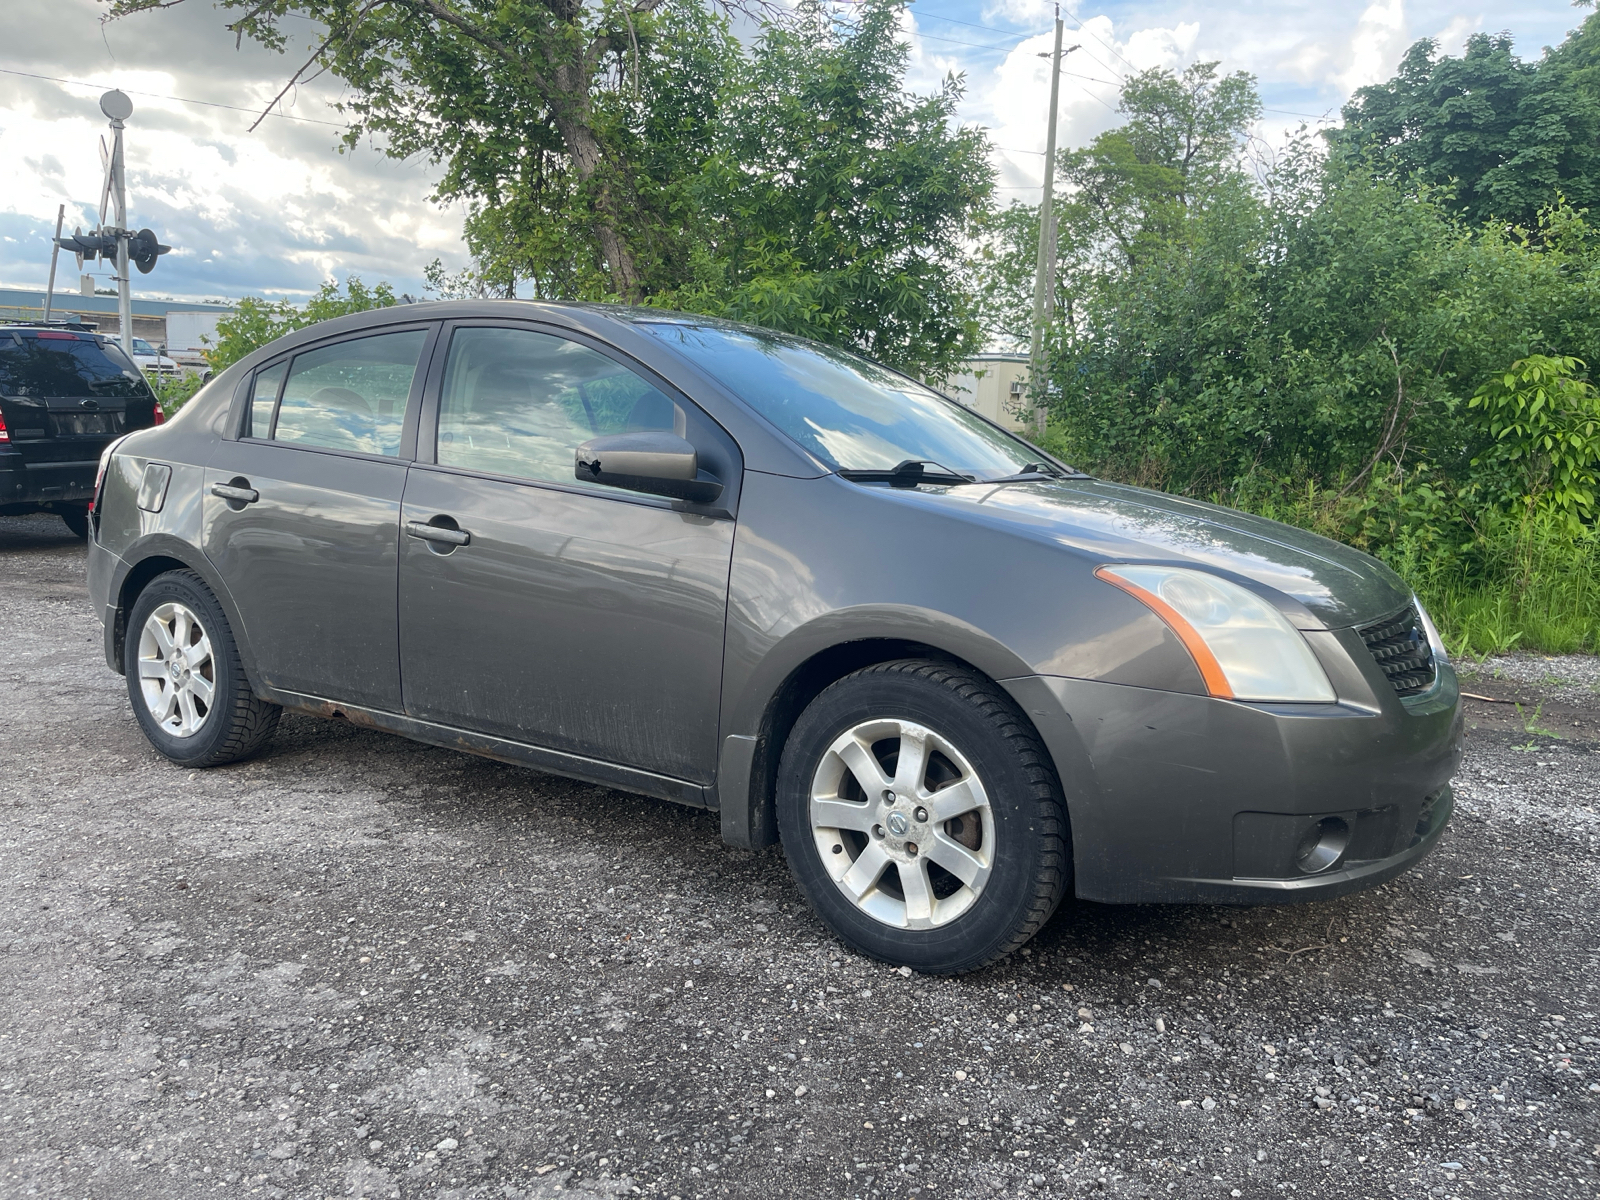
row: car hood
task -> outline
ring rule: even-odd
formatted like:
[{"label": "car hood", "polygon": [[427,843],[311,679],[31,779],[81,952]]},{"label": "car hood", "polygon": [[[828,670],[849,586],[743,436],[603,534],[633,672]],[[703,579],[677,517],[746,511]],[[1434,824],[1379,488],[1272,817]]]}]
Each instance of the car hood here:
[{"label": "car hood", "polygon": [[1244,577],[1293,597],[1316,619],[1297,623],[1335,628],[1365,623],[1391,615],[1411,600],[1410,590],[1390,568],[1369,555],[1307,531],[1235,510],[1146,489],[1086,479],[941,488],[944,499],[975,505],[983,514],[1110,561],[1179,561]]}]

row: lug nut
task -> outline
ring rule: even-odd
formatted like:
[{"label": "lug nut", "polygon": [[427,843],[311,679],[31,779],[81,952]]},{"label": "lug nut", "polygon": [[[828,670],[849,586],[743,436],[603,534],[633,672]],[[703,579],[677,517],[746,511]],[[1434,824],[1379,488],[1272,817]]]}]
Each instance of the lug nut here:
[{"label": "lug nut", "polygon": [[885,835],[885,831],[881,825],[874,825],[872,828],[872,834],[875,838],[882,839]]},{"label": "lug nut", "polygon": [[893,805],[897,801],[897,797],[894,791],[886,789],[883,793],[883,799],[885,803]]},{"label": "lug nut", "polygon": [[915,857],[918,853],[918,847],[916,843],[912,842],[908,842],[905,847],[908,854]]},{"label": "lug nut", "polygon": [[928,810],[923,807],[917,807],[914,812],[914,819],[920,823],[924,823],[928,821],[929,815]]}]

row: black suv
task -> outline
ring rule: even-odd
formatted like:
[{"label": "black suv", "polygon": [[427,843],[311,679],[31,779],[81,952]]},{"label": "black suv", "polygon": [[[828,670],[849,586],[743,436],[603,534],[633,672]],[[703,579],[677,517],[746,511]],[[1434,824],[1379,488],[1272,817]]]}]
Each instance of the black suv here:
[{"label": "black suv", "polygon": [[54,324],[0,325],[0,516],[54,510],[77,537],[86,537],[98,460],[105,446],[122,434],[161,423],[163,414],[148,381],[117,344],[100,338],[87,325]]}]

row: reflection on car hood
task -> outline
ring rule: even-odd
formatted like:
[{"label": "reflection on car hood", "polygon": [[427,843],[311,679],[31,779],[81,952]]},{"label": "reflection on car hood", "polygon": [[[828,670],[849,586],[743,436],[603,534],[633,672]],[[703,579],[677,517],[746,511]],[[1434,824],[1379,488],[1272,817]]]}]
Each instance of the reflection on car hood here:
[{"label": "reflection on car hood", "polygon": [[990,517],[1003,516],[1010,523],[1035,526],[1040,535],[1112,560],[1181,560],[1249,578],[1295,598],[1330,629],[1363,623],[1392,614],[1410,600],[1410,591],[1392,570],[1372,557],[1319,535],[1235,510],[1146,489],[1091,480],[1058,481],[942,489],[944,497],[975,503]]}]

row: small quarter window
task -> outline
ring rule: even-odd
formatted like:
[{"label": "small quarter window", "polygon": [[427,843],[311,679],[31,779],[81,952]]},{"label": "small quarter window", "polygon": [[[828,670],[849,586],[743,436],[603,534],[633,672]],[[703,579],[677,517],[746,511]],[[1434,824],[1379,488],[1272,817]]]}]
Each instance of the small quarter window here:
[{"label": "small quarter window", "polygon": [[345,341],[299,355],[292,360],[271,437],[288,444],[394,457],[399,454],[405,412],[419,358],[426,339],[425,331],[415,330]]},{"label": "small quarter window", "polygon": [[253,384],[247,436],[264,439],[270,437],[272,416],[279,392],[287,367],[287,362],[277,364],[256,374]]},{"label": "small quarter window", "polygon": [[441,465],[574,486],[574,452],[580,444],[598,435],[637,431],[685,432],[686,418],[682,408],[630,369],[576,342],[531,330],[469,327],[457,330],[452,337],[440,402],[437,461]]}]

